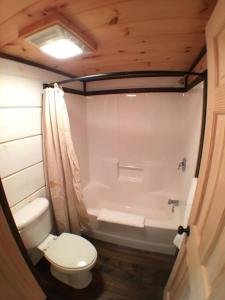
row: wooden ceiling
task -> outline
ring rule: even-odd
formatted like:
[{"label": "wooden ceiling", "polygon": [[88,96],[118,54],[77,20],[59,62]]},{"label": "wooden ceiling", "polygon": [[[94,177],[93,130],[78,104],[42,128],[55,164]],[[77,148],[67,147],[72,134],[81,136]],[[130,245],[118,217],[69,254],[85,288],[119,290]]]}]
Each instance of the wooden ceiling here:
[{"label": "wooden ceiling", "polygon": [[[0,52],[33,61],[74,75],[82,75],[120,71],[153,70],[188,70],[197,55],[205,44],[205,38],[204,34],[205,26],[215,5],[216,0],[38,0],[0,0]],[[47,18],[56,12],[61,14],[76,26],[97,45],[97,50],[90,54],[65,60],[58,60],[48,56],[19,38],[19,32],[39,21]]]}]

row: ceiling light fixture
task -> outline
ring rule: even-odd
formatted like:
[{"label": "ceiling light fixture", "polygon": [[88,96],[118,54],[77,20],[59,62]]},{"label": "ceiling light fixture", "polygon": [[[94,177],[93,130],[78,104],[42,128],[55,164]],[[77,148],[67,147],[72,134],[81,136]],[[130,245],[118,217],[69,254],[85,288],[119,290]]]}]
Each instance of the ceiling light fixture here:
[{"label": "ceiling light fixture", "polygon": [[61,59],[68,58],[79,55],[79,54],[83,53],[83,50],[78,46],[71,41],[66,39],[61,39],[48,43],[40,47],[41,51],[42,51],[47,54],[56,58]]},{"label": "ceiling light fixture", "polygon": [[60,15],[53,15],[49,20],[47,24],[37,23],[33,26],[31,30],[23,30],[19,37],[23,37],[25,41],[39,48],[43,52],[55,58],[60,59],[64,59],[77,56],[83,54],[89,53],[96,49],[96,46],[85,36],[70,22]]},{"label": "ceiling light fixture", "polygon": [[58,25],[54,25],[50,27],[33,34],[29,36],[24,40],[34,45],[39,48],[43,52],[49,55],[58,59],[63,59],[73,57],[85,53],[90,52],[90,50],[79,40],[69,32],[65,30],[62,26]]}]

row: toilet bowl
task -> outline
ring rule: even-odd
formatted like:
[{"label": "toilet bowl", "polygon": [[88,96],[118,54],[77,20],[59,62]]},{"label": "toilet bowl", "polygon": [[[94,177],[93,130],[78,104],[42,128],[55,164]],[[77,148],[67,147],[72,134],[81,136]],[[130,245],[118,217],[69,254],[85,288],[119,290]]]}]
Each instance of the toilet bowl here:
[{"label": "toilet bowl", "polygon": [[49,205],[49,201],[45,198],[37,198],[23,207],[17,212],[14,215],[15,222],[25,246],[29,250],[33,248],[37,248],[42,252],[44,256],[51,264],[51,273],[54,277],[68,285],[77,289],[82,289],[88,286],[92,279],[92,274],[90,271],[96,263],[97,257],[97,252],[94,246],[87,240],[80,236],[69,233],[63,233],[58,236],[50,234],[52,227],[52,220]]},{"label": "toilet bowl", "polygon": [[94,246],[88,241],[80,236],[68,233],[63,233],[59,236],[49,235],[37,248],[43,252],[46,259],[50,262],[51,266],[51,272],[54,277],[63,282],[77,289],[81,289],[87,287],[90,283],[92,279],[92,274],[90,271],[96,263],[97,256],[97,252]]}]

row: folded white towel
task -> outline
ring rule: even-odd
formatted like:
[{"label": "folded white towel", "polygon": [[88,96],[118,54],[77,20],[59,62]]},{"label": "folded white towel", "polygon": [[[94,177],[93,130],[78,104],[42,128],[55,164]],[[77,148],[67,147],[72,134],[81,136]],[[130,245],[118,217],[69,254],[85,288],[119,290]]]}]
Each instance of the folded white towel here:
[{"label": "folded white towel", "polygon": [[141,228],[143,228],[144,227],[145,217],[141,215],[139,215],[123,212],[106,209],[101,209],[98,215],[98,216],[97,220],[107,222],[119,224],[136,227]]},{"label": "folded white towel", "polygon": [[[183,227],[187,227],[189,218],[190,215],[193,202],[196,189],[197,185],[197,178],[193,178],[191,184],[191,185],[188,196],[185,209],[184,216],[182,224]],[[184,238],[184,235],[179,235],[177,234],[173,242],[175,246],[179,249],[180,249],[182,242]]]}]

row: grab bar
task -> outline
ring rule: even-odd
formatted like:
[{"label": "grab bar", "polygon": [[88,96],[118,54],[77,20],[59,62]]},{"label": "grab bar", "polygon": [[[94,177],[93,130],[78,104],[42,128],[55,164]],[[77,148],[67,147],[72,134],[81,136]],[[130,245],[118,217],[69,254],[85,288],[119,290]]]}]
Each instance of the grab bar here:
[{"label": "grab bar", "polygon": [[133,165],[127,165],[123,164],[125,165],[118,164],[118,167],[122,169],[137,170],[141,171],[144,169],[142,167]]}]

